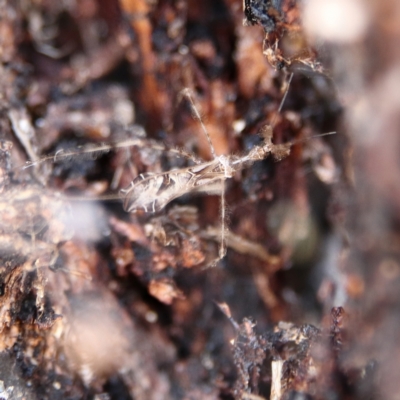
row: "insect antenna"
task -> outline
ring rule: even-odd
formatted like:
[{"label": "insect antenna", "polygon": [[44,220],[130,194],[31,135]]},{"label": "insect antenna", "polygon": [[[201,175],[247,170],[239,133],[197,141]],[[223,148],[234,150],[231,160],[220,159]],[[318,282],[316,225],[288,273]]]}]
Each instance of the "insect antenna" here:
[{"label": "insect antenna", "polygon": [[276,114],[274,116],[272,121],[270,125],[271,127],[272,132],[276,124],[278,116],[281,112],[284,104],[286,100],[290,87],[294,74],[295,73],[291,73],[286,83],[286,88],[284,92],[284,94],[282,98]]},{"label": "insect antenna", "polygon": [[183,157],[188,159],[196,164],[203,162],[192,154],[182,149],[176,148],[170,148],[165,144],[146,139],[139,139],[133,138],[110,144],[104,143],[98,145],[90,144],[84,145],[72,150],[61,149],[53,154],[46,155],[36,160],[27,161],[25,165],[12,168],[11,171],[15,170],[26,169],[42,164],[48,161],[57,162],[71,162],[73,159],[78,158],[96,159],[103,155],[108,153],[113,150],[131,147],[148,148],[170,154],[177,157]]},{"label": "insect antenna", "polygon": [[85,158],[96,159],[100,156],[109,152],[114,149],[135,146],[139,146],[144,144],[144,139],[129,139],[118,143],[108,144],[103,143],[98,145],[90,144],[80,146],[73,150],[67,149],[59,149],[56,153],[43,156],[43,157],[36,160],[27,161],[25,165],[13,168],[13,170],[20,169],[27,169],[39,165],[48,161],[57,162],[71,162],[75,158]]},{"label": "insect antenna", "polygon": [[303,142],[308,141],[315,138],[323,137],[336,134],[338,132],[334,131],[330,131],[332,132],[328,132],[320,134],[313,135],[309,137],[305,138],[297,139],[291,142],[293,144],[295,144]]},{"label": "insect antenna", "polygon": [[333,131],[334,132],[330,132],[314,135],[309,137],[298,139],[281,144],[273,145],[272,146],[271,152],[273,157],[275,161],[279,161],[286,157],[289,154],[292,147],[293,146],[300,143],[303,143],[315,138],[327,136],[332,135],[337,133]]}]

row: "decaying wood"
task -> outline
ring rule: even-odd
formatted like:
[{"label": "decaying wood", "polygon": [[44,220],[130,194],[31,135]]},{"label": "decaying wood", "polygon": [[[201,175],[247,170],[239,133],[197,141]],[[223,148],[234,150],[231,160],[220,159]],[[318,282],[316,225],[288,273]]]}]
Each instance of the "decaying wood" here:
[{"label": "decaying wood", "polygon": [[[7,399],[247,399],[336,398],[396,398],[400,380],[396,379],[398,284],[398,171],[397,153],[398,14],[396,1],[346,2],[278,0],[160,1],[15,2],[6,0],[0,5],[0,397]],[[314,4],[341,12],[342,36],[332,33],[330,24],[318,37],[324,15],[313,14]],[[278,110],[286,89],[283,83],[295,73],[283,109]],[[315,137],[322,132],[338,131],[333,137]],[[217,268],[205,268],[217,257],[220,261]],[[104,201],[119,192],[118,201]],[[352,29],[360,26],[356,40]]]}]

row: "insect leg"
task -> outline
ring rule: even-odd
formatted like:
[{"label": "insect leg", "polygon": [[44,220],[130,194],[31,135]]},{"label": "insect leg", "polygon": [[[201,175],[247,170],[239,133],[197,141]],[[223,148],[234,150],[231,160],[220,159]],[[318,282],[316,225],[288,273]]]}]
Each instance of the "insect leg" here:
[{"label": "insect leg", "polygon": [[221,226],[221,239],[219,251],[219,260],[223,258],[225,256],[226,252],[226,240],[225,236],[226,232],[225,231],[226,219],[225,188],[226,187],[224,187],[221,193],[220,200],[220,204],[221,212],[220,210]]},{"label": "insect leg", "polygon": [[187,88],[182,90],[182,96],[186,97],[188,100],[193,111],[193,117],[197,120],[198,120],[205,135],[207,139],[210,149],[212,155],[215,160],[216,156],[216,155],[214,147],[212,143],[211,138],[208,131],[194,102],[192,96],[191,92],[189,88]]}]

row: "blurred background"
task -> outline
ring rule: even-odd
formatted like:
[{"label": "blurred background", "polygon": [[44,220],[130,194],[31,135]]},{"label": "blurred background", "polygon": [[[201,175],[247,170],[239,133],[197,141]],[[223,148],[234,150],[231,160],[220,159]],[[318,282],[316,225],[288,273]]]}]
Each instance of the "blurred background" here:
[{"label": "blurred background", "polygon": [[[400,5],[394,0],[375,1],[347,0],[225,0],[196,2],[189,0],[68,0],[2,1],[0,9],[0,398],[13,399],[396,399],[399,395],[398,363],[400,210],[399,163],[399,64]],[[245,166],[225,182],[226,205],[222,214],[219,196],[194,193],[190,187],[158,213],[126,213],[119,191],[140,174],[156,174],[186,167],[213,158],[206,136],[184,91],[189,91],[217,155],[243,156],[264,141],[267,130],[273,129],[273,144],[287,144],[291,154],[267,158]],[[221,217],[226,214],[226,256],[215,265],[221,239]]]}]

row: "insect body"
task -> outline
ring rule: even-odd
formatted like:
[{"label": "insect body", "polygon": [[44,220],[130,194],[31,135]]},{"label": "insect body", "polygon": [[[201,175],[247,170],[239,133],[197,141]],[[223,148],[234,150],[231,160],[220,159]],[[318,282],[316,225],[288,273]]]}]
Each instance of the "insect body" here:
[{"label": "insect body", "polygon": [[264,159],[271,153],[275,158],[280,159],[289,154],[291,143],[280,145],[274,145],[271,140],[272,134],[272,130],[268,127],[263,129],[264,143],[254,148],[246,155],[242,157],[226,156],[216,156],[214,160],[210,161],[206,161],[190,167],[154,174],[142,174],[132,181],[131,185],[127,188],[120,191],[121,196],[124,198],[124,209],[128,212],[134,212],[142,209],[146,212],[154,212],[162,210],[169,202],[187,193],[197,193],[220,194],[224,191],[224,180],[232,177],[234,173],[250,165],[256,161]]},{"label": "insect body", "polygon": [[[266,126],[261,133],[264,139],[263,143],[255,147],[247,154],[241,157],[229,156],[216,156],[213,150],[214,160],[210,161],[198,162],[195,166],[154,174],[142,174],[132,181],[129,187],[120,191],[120,195],[124,200],[124,209],[128,212],[134,212],[142,209],[146,212],[156,212],[161,210],[171,201],[187,193],[204,193],[221,195],[221,229],[219,255],[215,262],[223,258],[226,252],[225,239],[226,234],[225,229],[225,180],[232,177],[234,173],[271,154],[277,159],[281,159],[289,154],[292,143],[278,145],[272,144],[272,130],[271,126]],[[205,130],[207,137],[209,133]]]},{"label": "insect body", "polygon": [[[191,105],[194,116],[200,123],[209,145],[214,159],[210,161],[201,161],[193,159],[196,165],[190,167],[153,174],[140,175],[132,181],[129,187],[120,191],[120,195],[124,200],[124,209],[129,212],[133,212],[142,209],[147,212],[160,211],[171,201],[187,193],[205,193],[221,195],[221,213],[224,214],[225,203],[224,196],[224,184],[225,180],[232,177],[234,173],[250,165],[256,161],[265,159],[271,152],[275,158],[280,159],[289,154],[292,143],[277,145],[272,144],[272,127],[266,125],[261,133],[264,140],[262,144],[253,148],[248,154],[241,157],[216,155],[208,132],[194,103],[189,89],[184,89],[181,94],[187,98]],[[289,80],[288,85],[279,110],[279,112],[285,99],[293,74]]]},{"label": "insect body", "polygon": [[168,203],[186,193],[193,192],[214,194],[219,193],[223,190],[223,181],[227,178],[231,178],[234,170],[231,164],[230,157],[222,156],[218,156],[215,160],[203,163],[186,168],[174,170],[157,174],[141,174],[133,181],[129,187],[120,191],[122,197],[124,197],[124,209],[128,212],[134,212],[140,209],[154,212],[162,210]]},{"label": "insect body", "polygon": [[[36,161],[27,164],[27,168],[47,160],[53,160],[57,161],[68,160],[74,155],[102,154],[116,147],[120,148],[133,146],[141,148],[151,148],[155,150],[185,157],[194,164],[184,168],[170,170],[158,173],[147,173],[138,175],[127,188],[120,190],[119,196],[123,201],[125,211],[132,213],[142,210],[146,212],[156,212],[160,211],[176,198],[189,193],[203,193],[220,195],[220,223],[221,233],[219,238],[220,246],[217,261],[223,257],[226,251],[225,240],[225,216],[226,212],[225,201],[225,181],[233,176],[236,172],[248,167],[258,160],[262,160],[271,155],[277,160],[285,158],[289,153],[294,142],[279,144],[272,143],[273,127],[268,125],[261,130],[262,143],[252,148],[248,153],[241,156],[227,155],[216,155],[209,135],[192,100],[189,88],[181,92],[190,101],[195,117],[199,121],[208,141],[213,159],[209,161],[201,160],[182,150],[174,149],[168,149],[160,143],[139,138],[132,138],[119,143],[115,146],[105,144],[96,149],[84,147],[75,152],[65,151],[59,152],[54,156],[48,156]],[[279,113],[286,97],[292,75],[278,111]],[[106,199],[116,199],[113,194],[99,197]]]}]

